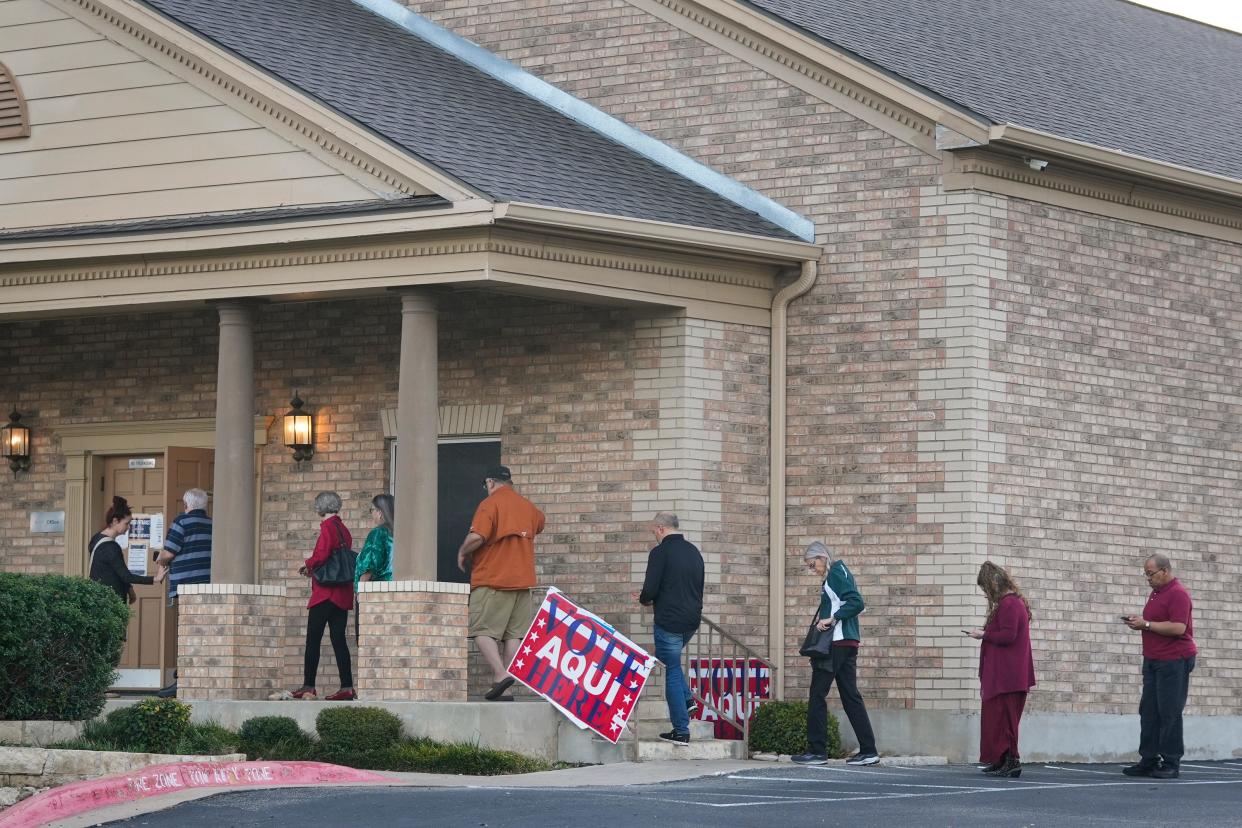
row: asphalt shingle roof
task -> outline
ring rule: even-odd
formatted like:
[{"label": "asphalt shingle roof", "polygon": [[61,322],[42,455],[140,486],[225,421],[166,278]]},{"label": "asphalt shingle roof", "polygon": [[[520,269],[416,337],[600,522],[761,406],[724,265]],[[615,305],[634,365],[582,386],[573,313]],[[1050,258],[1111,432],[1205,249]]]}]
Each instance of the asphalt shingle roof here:
[{"label": "asphalt shingle roof", "polygon": [[144,0],[147,5],[292,85],[422,159],[498,201],[514,201],[788,239],[797,237],[758,215],[535,100],[400,27],[347,0]]},{"label": "asphalt shingle roof", "polygon": [[768,0],[749,0],[751,5],[997,123],[1011,123],[1108,148],[1242,180],[1242,36],[1119,0]]}]

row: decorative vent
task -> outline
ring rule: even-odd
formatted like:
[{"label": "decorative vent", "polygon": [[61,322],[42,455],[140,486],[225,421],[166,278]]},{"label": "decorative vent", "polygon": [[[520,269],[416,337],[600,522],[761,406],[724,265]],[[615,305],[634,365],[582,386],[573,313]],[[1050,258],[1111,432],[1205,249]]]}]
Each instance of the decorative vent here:
[{"label": "decorative vent", "polygon": [[30,130],[25,100],[21,94],[15,77],[5,65],[0,62],[0,139],[25,137],[30,134]]}]

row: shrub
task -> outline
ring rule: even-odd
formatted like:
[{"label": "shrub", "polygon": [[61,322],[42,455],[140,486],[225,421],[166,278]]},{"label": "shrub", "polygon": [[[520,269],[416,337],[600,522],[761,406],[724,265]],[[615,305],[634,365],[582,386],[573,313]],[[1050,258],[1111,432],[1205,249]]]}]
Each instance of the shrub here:
[{"label": "shrub", "polygon": [[281,759],[289,757],[272,755],[272,749],[277,745],[285,743],[287,748],[301,744],[309,745],[311,741],[309,736],[303,732],[293,718],[285,716],[263,716],[253,718],[244,722],[239,732],[240,747],[250,758]]},{"label": "shrub", "polygon": [[135,704],[112,711],[106,718],[104,726],[91,734],[91,738],[101,738],[118,744],[125,750],[156,753],[172,753],[190,731],[190,706],[173,699],[143,699]]},{"label": "shrub", "polygon": [[320,740],[320,747],[325,759],[348,764],[375,753],[380,753],[398,743],[401,737],[402,726],[400,719],[388,711],[379,708],[342,706],[323,709],[316,718],[316,727]]},{"label": "shrub", "polygon": [[94,718],[103,707],[106,691],[112,683],[120,660],[130,610],[109,588],[84,578],[49,575],[34,576],[0,572],[0,666],[0,720],[48,719],[53,720],[78,720]]},{"label": "shrub", "polygon": [[383,770],[413,772],[428,772],[473,775],[492,775],[535,772],[551,769],[551,765],[539,759],[507,751],[487,749],[466,743],[444,744],[422,739],[404,741],[370,757],[373,762],[370,767]]},{"label": "shrub", "polygon": [[177,744],[173,752],[180,755],[215,755],[239,752],[240,739],[239,734],[214,722],[191,724],[186,734]]},{"label": "shrub", "polygon": [[[772,701],[761,704],[756,710],[750,724],[750,750],[783,754],[799,754],[807,752],[807,702]],[[841,752],[841,747],[838,720],[829,712],[827,727],[827,756],[838,756]]]}]

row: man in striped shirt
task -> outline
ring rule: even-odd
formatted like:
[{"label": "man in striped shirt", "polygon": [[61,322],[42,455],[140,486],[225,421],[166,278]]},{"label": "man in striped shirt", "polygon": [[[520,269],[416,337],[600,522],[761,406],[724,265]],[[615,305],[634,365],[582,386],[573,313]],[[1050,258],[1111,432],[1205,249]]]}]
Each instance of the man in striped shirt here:
[{"label": "man in striped shirt", "polygon": [[[179,586],[210,582],[212,542],[212,520],[206,513],[208,497],[203,489],[193,488],[184,493],[182,503],[187,510],[171,522],[157,562],[168,569],[169,594],[169,605],[176,609]],[[172,684],[160,691],[158,695],[162,697],[174,697],[177,687],[175,679]]]}]

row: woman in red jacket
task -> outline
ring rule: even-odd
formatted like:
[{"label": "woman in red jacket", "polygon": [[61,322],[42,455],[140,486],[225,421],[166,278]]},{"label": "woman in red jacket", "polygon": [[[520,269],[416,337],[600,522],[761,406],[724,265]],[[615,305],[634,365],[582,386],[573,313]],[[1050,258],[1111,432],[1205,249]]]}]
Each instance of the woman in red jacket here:
[{"label": "woman in red jacket", "polygon": [[321,492],[315,498],[314,507],[321,520],[318,538],[313,552],[299,569],[299,574],[309,577],[311,582],[306,647],[304,658],[304,685],[288,695],[300,699],[317,699],[316,678],[320,657],[320,650],[324,629],[328,628],[341,682],[341,689],[336,693],[326,696],[326,700],[352,700],[357,698],[352,679],[351,659],[346,636],[348,613],[353,608],[354,592],[353,583],[326,586],[318,583],[312,575],[315,569],[326,562],[334,549],[352,547],[352,538],[338,514],[342,507],[341,498],[334,492]]},{"label": "woman in red jacket", "polygon": [[981,642],[980,675],[982,700],[980,761],[987,763],[983,773],[1003,777],[1019,777],[1021,773],[1018,745],[1020,720],[1029,690],[1036,684],[1029,633],[1031,615],[1028,603],[1015,582],[1005,570],[987,560],[980,569],[976,582],[988,599],[988,614],[984,628],[971,631],[967,634]]}]

